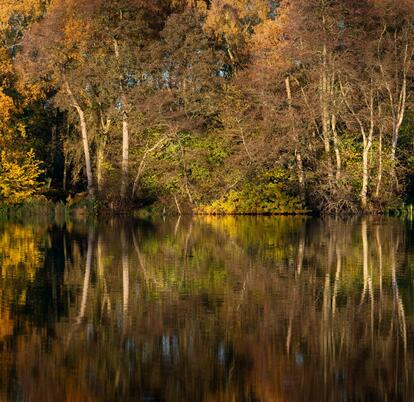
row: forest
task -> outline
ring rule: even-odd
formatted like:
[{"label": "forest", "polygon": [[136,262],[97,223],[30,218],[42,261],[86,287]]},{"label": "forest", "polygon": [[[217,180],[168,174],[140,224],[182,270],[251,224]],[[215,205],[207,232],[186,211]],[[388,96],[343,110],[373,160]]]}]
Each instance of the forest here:
[{"label": "forest", "polygon": [[175,213],[230,214],[271,214],[316,211],[327,213],[381,213],[411,204],[414,197],[414,1],[407,0],[0,0],[0,204],[6,207],[45,201],[90,205],[117,213],[143,208]]}]

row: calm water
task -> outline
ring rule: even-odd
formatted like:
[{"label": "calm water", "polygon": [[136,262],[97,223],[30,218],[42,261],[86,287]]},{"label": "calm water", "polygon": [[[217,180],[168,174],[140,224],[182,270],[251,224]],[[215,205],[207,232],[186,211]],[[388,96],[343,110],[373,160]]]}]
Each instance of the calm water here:
[{"label": "calm water", "polygon": [[95,224],[0,223],[0,401],[175,401],[179,402],[367,401],[414,401],[414,232],[411,223],[394,219],[376,218],[345,220],[298,218],[242,218],[224,217],[126,222],[108,221]]}]

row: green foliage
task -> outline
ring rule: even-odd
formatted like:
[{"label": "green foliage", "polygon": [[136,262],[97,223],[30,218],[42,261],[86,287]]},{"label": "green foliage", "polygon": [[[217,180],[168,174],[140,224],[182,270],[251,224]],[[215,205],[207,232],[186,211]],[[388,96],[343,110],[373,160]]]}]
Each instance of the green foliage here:
[{"label": "green foliage", "polygon": [[291,175],[288,171],[280,169],[271,169],[260,173],[255,179],[244,183],[238,190],[230,190],[222,199],[214,201],[209,205],[200,208],[198,212],[206,214],[272,214],[295,213],[306,213],[307,211],[297,194],[291,190]]}]

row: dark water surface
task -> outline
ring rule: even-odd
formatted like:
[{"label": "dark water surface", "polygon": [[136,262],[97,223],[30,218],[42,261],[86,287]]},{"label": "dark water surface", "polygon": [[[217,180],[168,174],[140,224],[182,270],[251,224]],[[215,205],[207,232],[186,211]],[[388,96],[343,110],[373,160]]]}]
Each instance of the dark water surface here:
[{"label": "dark water surface", "polygon": [[92,225],[84,223],[0,223],[0,401],[167,401],[188,402],[358,401],[414,401],[414,231],[411,223],[395,219],[377,218],[340,219],[224,217],[123,222],[110,220]]}]

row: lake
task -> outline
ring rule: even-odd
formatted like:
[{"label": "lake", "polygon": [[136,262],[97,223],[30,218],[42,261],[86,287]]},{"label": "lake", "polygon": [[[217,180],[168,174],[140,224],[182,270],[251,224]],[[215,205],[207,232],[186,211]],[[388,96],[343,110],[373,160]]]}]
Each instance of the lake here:
[{"label": "lake", "polygon": [[94,223],[81,222],[19,221],[0,223],[0,401],[171,401],[175,402],[378,401],[413,401],[414,397],[414,235],[412,222],[391,218],[374,217],[345,219],[298,217],[184,217],[129,221],[105,219]]}]

